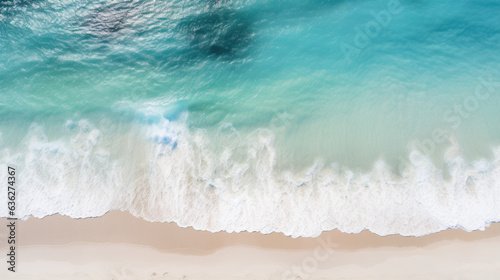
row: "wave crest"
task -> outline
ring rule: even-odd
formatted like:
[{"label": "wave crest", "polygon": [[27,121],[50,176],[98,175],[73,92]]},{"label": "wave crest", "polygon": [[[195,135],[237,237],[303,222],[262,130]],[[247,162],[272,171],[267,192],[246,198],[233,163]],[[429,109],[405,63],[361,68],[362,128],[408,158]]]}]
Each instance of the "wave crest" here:
[{"label": "wave crest", "polygon": [[[466,230],[484,229],[489,223],[500,220],[500,147],[494,151],[494,160],[465,161],[460,155],[458,145],[454,142],[445,153],[445,167],[451,176],[446,180],[443,170],[434,166],[430,159],[415,150],[411,152],[421,159],[420,164],[408,166],[403,177],[394,174],[390,166],[380,159],[369,172],[357,172],[318,160],[302,172],[282,171],[276,169],[275,137],[271,130],[259,129],[243,137],[229,124],[223,125],[215,137],[204,130],[188,129],[186,125],[186,114],[172,121],[162,116],[146,117],[129,129],[107,133],[87,120],[67,121],[64,127],[65,135],[52,140],[41,125],[33,123],[18,152],[4,147],[1,152],[3,169],[8,164],[18,168],[18,214],[20,218],[41,217],[57,213],[77,218],[100,216],[113,209],[126,211],[150,221],[175,222],[184,228],[190,226],[200,230],[238,232],[242,231],[279,232],[295,237],[314,237],[327,230],[338,229],[344,232],[356,233],[366,229],[380,235],[396,234],[418,236],[450,228],[460,227]],[[6,209],[0,209],[2,217],[7,217]],[[6,192],[5,185],[1,191]]]}]

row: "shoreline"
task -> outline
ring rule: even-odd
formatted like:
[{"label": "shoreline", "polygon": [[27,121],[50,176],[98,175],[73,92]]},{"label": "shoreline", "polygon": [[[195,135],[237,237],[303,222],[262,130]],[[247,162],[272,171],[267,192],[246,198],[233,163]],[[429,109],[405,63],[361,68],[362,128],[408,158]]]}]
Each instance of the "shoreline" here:
[{"label": "shoreline", "polygon": [[[0,274],[8,277],[3,279],[37,279],[41,275],[49,276],[53,279],[80,279],[74,274],[83,275],[82,279],[288,279],[360,279],[399,279],[409,277],[413,279],[442,279],[449,276],[458,277],[449,279],[490,279],[500,271],[500,223],[491,224],[485,231],[466,232],[460,229],[451,229],[420,237],[405,237],[398,235],[382,236],[366,231],[356,234],[343,233],[337,230],[326,232],[315,238],[292,238],[279,233],[264,234],[243,232],[237,233],[197,231],[192,228],[182,228],[173,223],[148,222],[124,212],[112,211],[103,216],[96,218],[74,219],[56,214],[41,219],[33,218],[18,221],[17,233],[19,261],[19,271],[13,274],[6,274],[5,268]],[[5,260],[6,242],[2,242],[0,262]]]},{"label": "shoreline", "polygon": [[[55,214],[41,218],[30,217],[26,220],[17,220],[22,229],[19,236],[26,238],[28,246],[40,243],[44,245],[62,245],[67,244],[67,240],[72,240],[76,238],[85,242],[105,243],[111,236],[120,240],[125,244],[148,245],[157,249],[166,249],[170,244],[157,244],[156,240],[152,242],[145,242],[144,234],[149,237],[156,238],[169,235],[173,232],[188,236],[192,239],[207,238],[212,241],[222,238],[227,241],[217,243],[231,246],[238,245],[262,245],[262,247],[275,247],[280,250],[285,246],[295,249],[297,244],[306,244],[317,243],[310,241],[320,238],[333,238],[339,241],[339,246],[344,249],[360,249],[368,245],[372,247],[395,246],[425,246],[437,242],[451,239],[463,241],[471,241],[500,236],[500,223],[492,222],[482,230],[481,229],[470,231],[460,228],[451,228],[421,236],[404,236],[396,234],[382,236],[365,229],[358,233],[348,233],[342,232],[337,229],[325,231],[317,237],[291,237],[278,232],[274,232],[267,234],[246,231],[229,233],[225,231],[213,232],[195,229],[191,227],[182,227],[173,222],[150,222],[123,211],[113,210],[100,217],[82,218],[73,218],[59,214]],[[143,229],[142,231],[128,231],[126,235],[119,232],[136,228]],[[58,228],[59,232],[52,232],[49,228]],[[39,233],[35,236],[31,233],[35,231]],[[191,246],[198,246],[199,244],[195,242]],[[46,238],[50,232],[52,238]],[[61,224],[67,226],[61,229]],[[90,227],[93,231],[87,232]]]}]

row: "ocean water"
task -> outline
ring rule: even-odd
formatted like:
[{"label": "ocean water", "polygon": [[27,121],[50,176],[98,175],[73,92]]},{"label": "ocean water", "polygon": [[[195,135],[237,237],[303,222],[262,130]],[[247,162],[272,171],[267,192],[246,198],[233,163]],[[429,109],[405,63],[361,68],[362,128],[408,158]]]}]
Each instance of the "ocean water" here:
[{"label": "ocean water", "polygon": [[[241,231],[280,232],[292,236],[313,236],[335,228],[347,233],[367,229],[380,235],[395,234],[419,236],[449,228],[481,229],[500,218],[500,1],[314,0],[253,0],[102,1],[8,0],[0,2],[0,166],[0,182],[7,182],[7,166],[16,167],[17,217],[25,219],[58,213],[75,218],[96,217],[117,209],[151,221],[165,221],[202,230],[237,232]],[[6,203],[7,184],[1,183],[1,197]],[[0,208],[0,216],[8,217],[7,207]]]}]

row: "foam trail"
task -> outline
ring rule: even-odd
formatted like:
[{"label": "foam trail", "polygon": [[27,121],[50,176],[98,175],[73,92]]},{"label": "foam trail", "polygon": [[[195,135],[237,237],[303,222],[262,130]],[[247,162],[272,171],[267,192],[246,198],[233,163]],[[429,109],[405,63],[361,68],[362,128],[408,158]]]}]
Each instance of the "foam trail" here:
[{"label": "foam trail", "polygon": [[[490,223],[500,220],[500,148],[495,149],[493,161],[483,160],[468,163],[460,155],[458,146],[454,141],[445,154],[445,166],[451,177],[444,179],[443,171],[435,167],[428,157],[413,151],[413,158],[421,158],[420,164],[408,166],[403,177],[396,176],[384,161],[379,160],[370,172],[357,172],[318,160],[302,173],[276,169],[275,135],[271,130],[259,129],[243,137],[227,123],[219,132],[219,141],[223,141],[222,150],[214,149],[213,138],[208,136],[207,131],[196,129],[189,130],[186,125],[187,113],[179,113],[174,122],[148,109],[147,119],[153,122],[136,121],[121,137],[129,140],[114,142],[113,135],[105,135],[88,120],[67,121],[64,128],[67,133],[58,139],[49,139],[42,125],[33,123],[18,152],[5,148],[1,150],[2,170],[8,165],[18,166],[18,216],[23,219],[30,216],[41,217],[57,213],[77,218],[100,216],[113,209],[123,210],[150,221],[175,222],[183,227],[191,226],[198,230],[238,232],[242,231],[281,232],[290,236],[317,236],[323,231],[334,229],[355,233],[367,229],[380,235],[395,234],[419,236],[449,228],[459,227],[468,230],[482,229]],[[0,216],[7,216],[6,209],[1,209]],[[4,173],[0,180],[6,180]]]}]

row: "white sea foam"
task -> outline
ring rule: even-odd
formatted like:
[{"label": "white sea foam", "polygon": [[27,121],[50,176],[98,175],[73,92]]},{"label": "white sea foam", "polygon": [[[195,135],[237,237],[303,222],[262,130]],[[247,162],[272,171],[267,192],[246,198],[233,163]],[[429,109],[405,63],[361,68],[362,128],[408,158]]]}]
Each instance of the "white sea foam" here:
[{"label": "white sea foam", "polygon": [[[17,216],[23,218],[31,216],[39,217],[59,213],[76,218],[98,216],[114,209],[126,211],[150,221],[173,221],[183,227],[191,226],[201,230],[237,232],[241,231],[280,232],[292,236],[317,236],[323,231],[337,229],[346,232],[359,232],[366,229],[378,234],[423,235],[445,229],[458,227],[468,230],[482,229],[491,222],[500,221],[500,148],[494,151],[495,159],[466,162],[460,154],[458,145],[454,142],[445,154],[445,165],[450,175],[446,180],[443,171],[435,167],[429,158],[413,150],[413,154],[421,158],[420,164],[407,166],[403,178],[395,175],[384,161],[378,161],[370,172],[360,173],[318,160],[301,172],[281,171],[276,169],[275,139],[272,130],[258,129],[246,136],[242,136],[229,124],[225,124],[217,137],[217,142],[203,130],[186,128],[184,113],[173,122],[159,115],[144,115],[146,121],[137,121],[127,132],[103,133],[99,127],[86,120],[68,121],[64,126],[65,136],[51,139],[42,125],[33,123],[19,149],[12,150],[4,146],[1,151],[1,169],[5,171],[8,164],[17,168]],[[6,207],[0,209],[1,216],[7,217]],[[2,171],[0,181],[6,182],[6,174]],[[6,186],[2,183],[1,192],[6,193]]]}]

